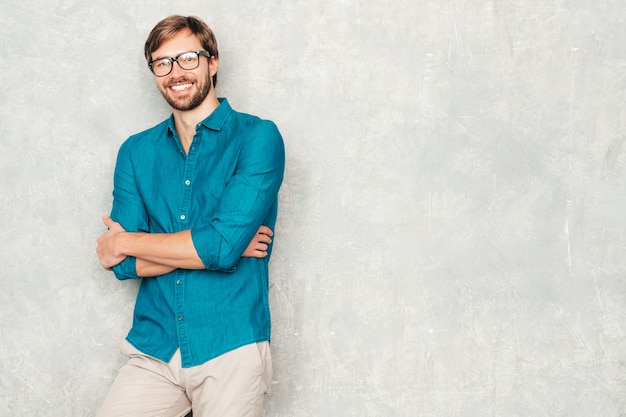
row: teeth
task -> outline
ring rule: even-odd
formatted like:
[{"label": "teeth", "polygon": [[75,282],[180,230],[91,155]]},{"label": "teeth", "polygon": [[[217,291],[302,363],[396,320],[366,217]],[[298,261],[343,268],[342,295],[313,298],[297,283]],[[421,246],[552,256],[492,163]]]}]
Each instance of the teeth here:
[{"label": "teeth", "polygon": [[171,86],[171,88],[175,91],[181,91],[190,88],[192,84],[190,82],[189,84],[175,85]]}]

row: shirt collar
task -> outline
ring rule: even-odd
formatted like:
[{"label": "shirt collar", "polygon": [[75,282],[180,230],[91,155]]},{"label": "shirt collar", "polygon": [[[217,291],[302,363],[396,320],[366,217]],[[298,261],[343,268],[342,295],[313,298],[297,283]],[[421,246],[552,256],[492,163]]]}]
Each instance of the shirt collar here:
[{"label": "shirt collar", "polygon": [[219,106],[206,118],[200,122],[202,124],[208,128],[213,130],[220,131],[226,120],[232,111],[232,109],[226,98],[218,98]]},{"label": "shirt collar", "polygon": [[[226,98],[218,98],[219,104],[217,108],[215,108],[213,112],[203,120],[199,123],[212,130],[220,131],[228,117],[232,111],[232,109]],[[168,128],[170,133],[174,133],[175,131],[174,117],[172,113],[169,119],[168,124]]]}]

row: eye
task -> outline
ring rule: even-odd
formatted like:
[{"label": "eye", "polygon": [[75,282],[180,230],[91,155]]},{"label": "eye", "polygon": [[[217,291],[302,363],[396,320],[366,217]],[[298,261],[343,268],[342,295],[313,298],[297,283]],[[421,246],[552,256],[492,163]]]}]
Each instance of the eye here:
[{"label": "eye", "polygon": [[187,52],[189,53],[185,53],[179,56],[178,60],[181,61],[187,62],[187,63],[195,61],[197,59],[197,55],[193,52]]},{"label": "eye", "polygon": [[153,67],[156,68],[166,68],[170,66],[171,62],[169,59],[161,59],[153,62]]}]

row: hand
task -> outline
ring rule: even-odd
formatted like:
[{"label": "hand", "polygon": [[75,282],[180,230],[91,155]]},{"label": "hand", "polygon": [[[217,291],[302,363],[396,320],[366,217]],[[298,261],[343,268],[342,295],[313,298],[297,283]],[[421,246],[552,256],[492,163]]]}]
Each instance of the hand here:
[{"label": "hand", "polygon": [[103,222],[109,230],[97,239],[97,246],[96,250],[101,264],[104,269],[109,270],[114,266],[125,260],[126,256],[116,252],[116,239],[120,233],[125,232],[125,231],[120,224],[116,222],[107,215],[103,215],[102,218]]},{"label": "hand", "polygon": [[254,236],[252,240],[242,255],[242,257],[246,257],[263,258],[267,256],[267,250],[269,245],[272,241],[271,236],[273,236],[273,233],[271,229],[267,227],[262,225]]}]

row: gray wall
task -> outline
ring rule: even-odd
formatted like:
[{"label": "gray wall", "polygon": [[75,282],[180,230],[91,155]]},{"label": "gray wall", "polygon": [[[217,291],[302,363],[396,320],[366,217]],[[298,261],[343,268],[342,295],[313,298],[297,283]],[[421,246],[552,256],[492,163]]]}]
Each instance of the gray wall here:
[{"label": "gray wall", "polygon": [[237,109],[275,120],[285,137],[288,160],[271,271],[275,373],[266,416],[603,416],[626,416],[626,148],[626,3],[616,0],[314,1],[205,1],[5,0],[0,6],[0,192],[1,251],[0,416],[92,416],[123,360],[116,348],[129,326],[137,283],[119,282],[98,266],[94,240],[104,231],[99,217],[110,210],[113,167],[117,149],[126,136],[153,125],[169,114],[142,59],[142,45],[153,24],[170,13],[194,14],[203,17],[217,32],[221,53],[218,90]]}]

